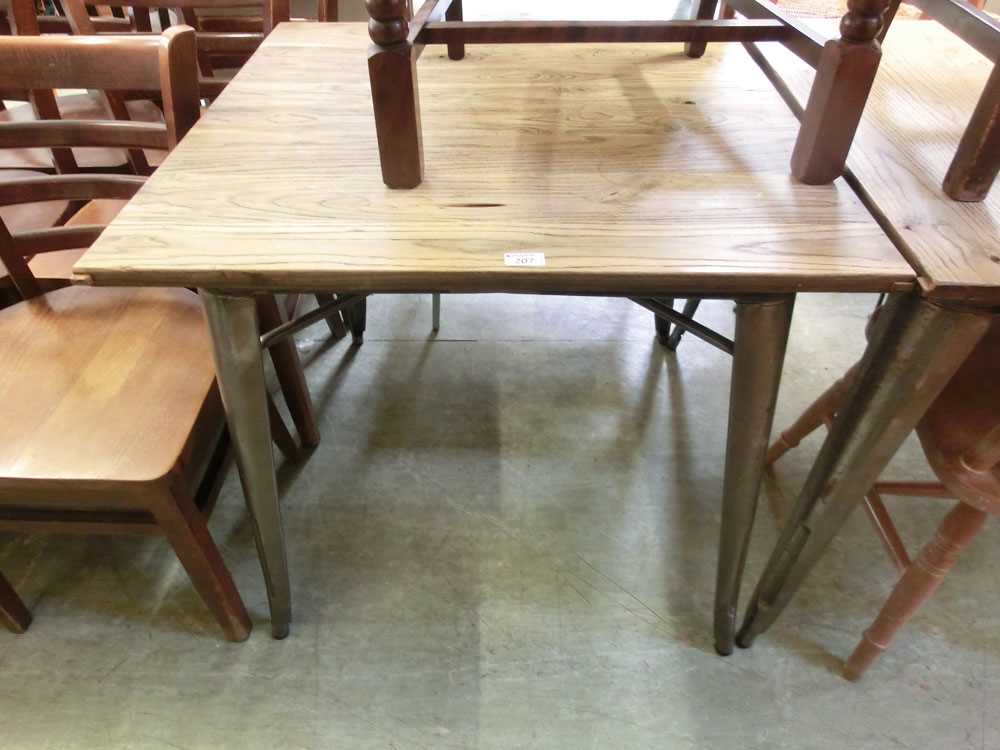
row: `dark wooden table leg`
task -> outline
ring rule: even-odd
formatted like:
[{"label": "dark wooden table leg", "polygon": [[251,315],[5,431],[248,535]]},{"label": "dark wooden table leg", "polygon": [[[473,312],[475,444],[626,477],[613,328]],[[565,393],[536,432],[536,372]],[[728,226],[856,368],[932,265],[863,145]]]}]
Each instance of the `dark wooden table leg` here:
[{"label": "dark wooden table leg", "polygon": [[989,315],[943,308],[913,295],[894,294],[879,318],[847,400],[838,413],[754,593],[738,637],[738,645],[747,647],[778,618],[853,510],[863,501],[866,493],[929,406],[985,332],[990,322]]},{"label": "dark wooden table leg", "polygon": [[[694,17],[699,20],[709,20],[715,18],[718,0],[698,0],[695,15]],[[695,58],[700,58],[705,52],[707,47],[707,43],[703,41],[685,42],[685,53],[688,57]]]},{"label": "dark wooden table leg", "polygon": [[416,61],[412,46],[407,42],[408,28],[405,0],[366,0],[366,6],[370,15],[369,34],[374,43],[368,50],[368,63],[373,104],[383,180],[388,187],[405,189],[416,187],[422,181],[423,165],[422,142],[416,72]]},{"label": "dark wooden table leg", "polygon": [[[463,21],[463,15],[462,0],[453,0],[445,14],[446,21]],[[447,45],[448,55],[451,60],[460,60],[464,58],[465,52],[465,46],[464,42],[449,42]]]},{"label": "dark wooden table leg", "polygon": [[827,184],[841,175],[881,58],[881,48],[876,38],[882,23],[882,15],[888,0],[848,0],[848,11],[841,21],[841,39],[827,41],[822,51],[791,159],[791,173],[805,184]]}]

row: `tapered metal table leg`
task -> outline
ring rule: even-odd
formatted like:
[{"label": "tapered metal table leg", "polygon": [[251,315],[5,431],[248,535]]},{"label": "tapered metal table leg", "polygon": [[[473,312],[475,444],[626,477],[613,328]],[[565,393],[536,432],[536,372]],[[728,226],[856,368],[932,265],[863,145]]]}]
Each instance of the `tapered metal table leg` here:
[{"label": "tapered metal table leg", "polygon": [[[943,308],[913,295],[893,294],[880,316],[859,369],[858,377],[836,417],[750,603],[738,637],[739,646],[747,647],[777,619],[852,511],[859,505],[870,487],[987,328],[990,319],[985,315]],[[816,509],[820,499],[827,500],[823,510]]]},{"label": "tapered metal table leg", "polygon": [[438,292],[432,295],[432,329],[435,333],[439,330],[440,326],[441,296]]},{"label": "tapered metal table leg", "polygon": [[224,404],[238,468],[248,508],[252,519],[255,538],[268,594],[273,638],[283,638],[288,635],[290,619],[290,584],[269,427],[265,382],[255,301],[253,297],[200,290],[211,332],[220,393]]},{"label": "tapered metal table leg", "polygon": [[729,655],[733,650],[739,590],[754,519],[794,304],[794,295],[737,300],[736,318],[720,540],[715,601],[715,648],[720,655]]}]

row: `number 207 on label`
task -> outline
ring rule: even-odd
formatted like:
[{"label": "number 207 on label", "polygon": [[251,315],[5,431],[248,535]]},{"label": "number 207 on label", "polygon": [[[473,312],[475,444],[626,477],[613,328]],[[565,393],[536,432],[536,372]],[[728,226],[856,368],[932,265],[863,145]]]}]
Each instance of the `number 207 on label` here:
[{"label": "number 207 on label", "polygon": [[546,266],[545,254],[540,252],[510,252],[504,254],[504,264],[507,266]]}]

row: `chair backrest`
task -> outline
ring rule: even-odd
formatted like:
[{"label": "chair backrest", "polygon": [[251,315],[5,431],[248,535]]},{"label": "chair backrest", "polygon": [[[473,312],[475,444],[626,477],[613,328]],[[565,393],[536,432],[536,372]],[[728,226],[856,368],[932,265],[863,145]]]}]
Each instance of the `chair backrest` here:
[{"label": "chair backrest", "polygon": [[[133,35],[90,37],[47,36],[37,37],[0,37],[0,89],[19,85],[33,90],[78,89],[157,91],[163,104],[164,123],[126,122],[115,120],[46,120],[0,123],[0,148],[72,148],[103,147],[137,149],[172,149],[200,117],[195,32],[190,27],[176,26],[159,35]],[[49,201],[85,201],[95,199],[128,199],[143,185],[144,177],[130,175],[76,173],[12,179],[0,182],[0,206]],[[29,258],[40,253],[90,246],[104,226],[70,226],[12,234],[0,219],[0,258],[22,298],[30,298],[44,291],[27,266]]]},{"label": "chair backrest", "polygon": [[[198,64],[202,76],[201,96],[212,101],[225,87],[227,80],[215,76],[215,67],[239,67],[261,43],[263,39],[278,23],[289,20],[289,0],[257,0],[261,9],[261,20],[245,19],[252,22],[244,26],[231,17],[224,18],[227,24],[205,24],[206,31],[197,12],[202,10],[222,13],[248,8],[248,0],[129,0],[122,8],[130,8],[137,32],[147,32],[151,29],[150,14],[169,9],[179,11],[183,23],[193,27],[198,33]],[[97,20],[90,15],[86,0],[61,0],[73,33],[89,35],[100,33]],[[163,25],[165,19],[161,16],[159,23]],[[31,0],[11,0],[16,3]],[[257,4],[251,1],[249,7]]]},{"label": "chair backrest", "polygon": [[[278,23],[289,20],[290,14],[289,0],[217,0],[129,0],[119,7],[131,8],[137,31],[150,31],[149,15],[160,9],[180,9],[186,23],[194,21],[191,25],[198,31],[196,11],[202,10],[216,12],[234,11],[260,5],[263,22],[263,34],[269,33]],[[62,0],[62,4],[74,33],[81,34],[92,34],[99,33],[99,20],[89,15],[87,3],[82,0]]]}]

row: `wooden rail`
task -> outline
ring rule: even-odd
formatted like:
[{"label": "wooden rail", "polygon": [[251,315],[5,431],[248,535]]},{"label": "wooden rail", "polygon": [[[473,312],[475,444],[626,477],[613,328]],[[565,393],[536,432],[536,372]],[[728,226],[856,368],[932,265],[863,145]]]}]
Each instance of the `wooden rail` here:
[{"label": "wooden rail", "polygon": [[778,20],[682,20],[678,21],[622,21],[618,22],[568,21],[439,22],[427,22],[416,38],[417,44],[435,44],[459,42],[477,44],[536,43],[605,43],[624,42],[633,43],[654,42],[659,43],[697,41],[713,42],[788,41],[796,33]]},{"label": "wooden rail", "polygon": [[953,0],[908,0],[932,17],[936,21],[981,53],[994,63],[1000,62],[1000,22],[988,14],[976,8],[968,2]]},{"label": "wooden rail", "polygon": [[827,40],[824,36],[785,13],[776,5],[766,0],[725,0],[728,6],[747,18],[761,20],[767,19],[779,21],[791,30],[791,36],[784,41],[785,46],[813,68],[817,67],[822,49]]}]

